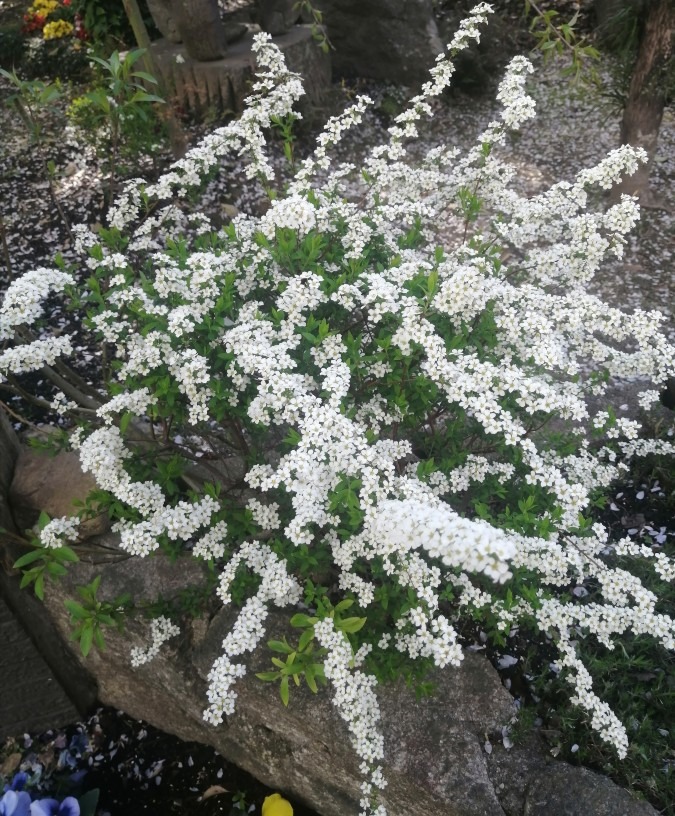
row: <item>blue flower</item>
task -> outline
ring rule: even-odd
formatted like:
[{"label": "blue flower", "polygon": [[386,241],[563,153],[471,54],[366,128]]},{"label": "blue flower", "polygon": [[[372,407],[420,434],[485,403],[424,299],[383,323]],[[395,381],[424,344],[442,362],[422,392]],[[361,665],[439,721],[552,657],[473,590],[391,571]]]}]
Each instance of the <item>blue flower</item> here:
[{"label": "blue flower", "polygon": [[33,802],[30,806],[30,811],[26,816],[80,816],[80,808],[78,800],[71,796],[64,799],[61,803],[54,799],[44,799]]},{"label": "blue flower", "polygon": [[29,794],[23,791],[18,792],[14,790],[6,791],[0,801],[0,816],[32,816],[31,811],[31,802]]},{"label": "blue flower", "polygon": [[25,787],[28,780],[28,774],[22,771],[15,774],[9,786],[5,786],[5,791],[9,790],[16,791],[22,791]]}]

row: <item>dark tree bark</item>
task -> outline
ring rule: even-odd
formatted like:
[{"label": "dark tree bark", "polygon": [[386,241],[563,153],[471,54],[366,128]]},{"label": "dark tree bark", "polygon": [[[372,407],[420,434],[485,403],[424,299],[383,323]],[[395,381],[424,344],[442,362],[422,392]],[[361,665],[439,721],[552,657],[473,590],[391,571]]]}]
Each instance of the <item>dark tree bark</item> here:
[{"label": "dark tree bark", "polygon": [[666,99],[666,91],[663,81],[663,74],[672,55],[673,37],[675,30],[675,0],[646,0],[643,22],[636,62],[632,74],[621,125],[621,143],[645,148],[649,157],[649,163],[641,166],[634,175],[624,178],[615,191],[617,196],[623,193],[637,195],[643,204],[655,204],[649,185],[649,174],[650,164],[654,157]]}]

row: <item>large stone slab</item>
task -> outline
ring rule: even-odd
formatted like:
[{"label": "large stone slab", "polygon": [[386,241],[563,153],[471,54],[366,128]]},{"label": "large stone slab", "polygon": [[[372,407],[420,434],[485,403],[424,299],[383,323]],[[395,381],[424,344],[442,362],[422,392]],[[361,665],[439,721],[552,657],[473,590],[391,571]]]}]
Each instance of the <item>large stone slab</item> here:
[{"label": "large stone slab", "polygon": [[[91,491],[98,487],[92,475],[81,471],[79,456],[76,452],[62,451],[55,455],[45,451],[23,447],[15,463],[14,474],[9,493],[14,521],[19,530],[23,532],[34,525],[43,510],[52,518],[77,515],[78,510],[77,502],[83,503]],[[109,519],[105,512],[81,522],[80,531],[84,537],[104,533],[109,527]]]},{"label": "large stone slab", "polygon": [[12,532],[16,532],[15,526],[10,507],[8,494],[13,477],[15,464],[20,452],[19,441],[7,416],[4,411],[0,408],[0,528],[4,528]]},{"label": "large stone slab", "polygon": [[[199,63],[188,56],[181,45],[164,39],[152,44],[153,58],[164,84],[181,107],[198,115],[203,115],[208,111],[238,113],[242,111],[254,76],[255,59],[251,49],[254,34],[250,30],[239,40],[229,45],[225,58]],[[311,25],[299,25],[292,28],[288,33],[274,37],[273,41],[284,54],[288,67],[302,76],[308,102],[317,105],[330,83],[331,75],[330,56],[322,51],[313,38]]]}]

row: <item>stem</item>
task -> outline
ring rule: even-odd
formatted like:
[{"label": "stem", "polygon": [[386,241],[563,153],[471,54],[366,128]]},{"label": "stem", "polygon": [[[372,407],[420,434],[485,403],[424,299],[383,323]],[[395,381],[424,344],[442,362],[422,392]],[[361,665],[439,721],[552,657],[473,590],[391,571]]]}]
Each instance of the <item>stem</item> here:
[{"label": "stem", "polygon": [[117,156],[119,144],[119,121],[116,114],[111,117],[111,125],[112,131],[110,152],[109,159],[109,169],[110,173],[109,184],[109,196],[108,207],[112,208],[114,201],[114,194],[115,176]]},{"label": "stem", "polygon": [[5,226],[4,217],[0,213],[0,241],[2,245],[2,249],[5,263],[7,270],[9,279],[13,279],[13,269],[7,239],[6,227]]},{"label": "stem", "polygon": [[3,401],[0,401],[0,409],[4,410],[9,415],[23,424],[29,427],[33,430],[46,435],[50,435],[50,432],[36,425],[25,417],[12,409]]},{"label": "stem", "polygon": [[76,387],[69,382],[49,366],[45,365],[41,370],[43,374],[62,390],[64,394],[77,402],[84,407],[94,410],[98,409],[103,403],[100,399],[97,400],[84,394]]}]

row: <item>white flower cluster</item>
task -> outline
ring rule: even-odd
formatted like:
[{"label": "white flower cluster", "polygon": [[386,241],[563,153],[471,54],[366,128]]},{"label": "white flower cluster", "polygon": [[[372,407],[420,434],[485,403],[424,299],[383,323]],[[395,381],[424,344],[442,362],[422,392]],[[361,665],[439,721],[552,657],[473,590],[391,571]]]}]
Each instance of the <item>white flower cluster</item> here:
[{"label": "white flower cluster", "polygon": [[40,531],[39,537],[41,545],[45,547],[56,548],[63,547],[66,542],[71,541],[76,541],[79,534],[79,529],[80,519],[76,517],[63,517],[53,519],[46,524],[44,528]]},{"label": "white flower cluster", "polygon": [[496,582],[504,582],[510,577],[509,562],[514,558],[516,547],[514,541],[504,532],[482,521],[463,518],[441,502],[435,507],[426,502],[411,499],[403,501],[386,501],[379,503],[373,533],[379,543],[378,548],[381,553],[399,554],[417,548],[423,548],[433,559],[440,559],[443,564],[474,573],[484,573]]},{"label": "white flower cluster", "polygon": [[368,778],[362,785],[361,816],[386,816],[386,809],[381,805],[374,808],[373,803],[378,790],[387,786],[379,764],[384,758],[384,741],[378,727],[380,716],[379,706],[375,692],[376,682],[375,678],[353,668],[354,658],[352,649],[345,635],[335,629],[333,619],[327,618],[317,623],[314,628],[317,640],[327,653],[324,663],[324,675],[333,687],[333,703],[350,730],[352,745],[357,755],[362,761],[361,772]]},{"label": "white flower cluster", "polygon": [[50,294],[62,292],[66,286],[74,284],[73,276],[59,270],[43,268],[39,268],[25,274],[10,284],[5,291],[3,302],[0,308],[0,341],[12,338],[17,327],[24,325],[31,325],[43,315],[43,303]]},{"label": "white flower cluster", "polygon": [[124,520],[116,523],[114,530],[121,533],[120,546],[133,555],[146,556],[159,546],[158,538],[165,534],[170,540],[188,541],[199,529],[208,525],[212,517],[220,508],[219,504],[208,495],[193,503],[182,501],[171,507],[167,502],[160,485],[154,482],[134,482],[124,468],[124,461],[130,454],[117,427],[104,426],[79,443],[81,468],[86,472],[91,472],[100,487],[111,492],[115,497],[141,513],[145,519],[136,523]]},{"label": "white flower cluster", "polygon": [[150,627],[151,637],[151,642],[149,646],[145,648],[136,647],[131,650],[130,662],[133,667],[137,667],[146,663],[153,659],[158,653],[162,645],[171,638],[180,634],[180,628],[172,623],[170,619],[164,616],[159,616],[151,621]]},{"label": "white flower cluster", "polygon": [[204,713],[204,719],[215,725],[221,724],[224,716],[231,715],[234,711],[237,694],[231,689],[237,679],[245,675],[246,669],[243,664],[233,662],[231,658],[253,651],[257,647],[265,632],[264,622],[268,615],[267,605],[271,602],[278,606],[298,603],[302,591],[296,580],[287,573],[284,562],[266,545],[255,541],[244,543],[232,557],[221,575],[218,594],[225,605],[230,602],[229,589],[239,567],[244,564],[262,579],[257,594],[248,599],[239,614],[232,629],[222,643],[223,653],[215,662],[208,676],[209,684],[207,695],[210,705]]},{"label": "white flower cluster", "polygon": [[260,528],[261,530],[268,531],[279,529],[281,522],[279,514],[279,506],[277,503],[263,504],[253,497],[248,500],[247,505],[252,514],[253,520]]}]

